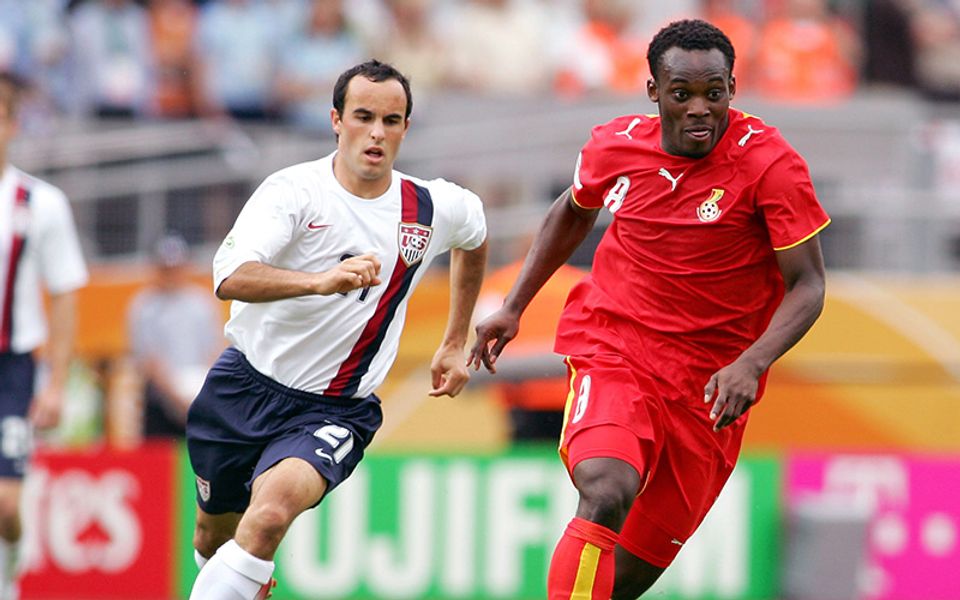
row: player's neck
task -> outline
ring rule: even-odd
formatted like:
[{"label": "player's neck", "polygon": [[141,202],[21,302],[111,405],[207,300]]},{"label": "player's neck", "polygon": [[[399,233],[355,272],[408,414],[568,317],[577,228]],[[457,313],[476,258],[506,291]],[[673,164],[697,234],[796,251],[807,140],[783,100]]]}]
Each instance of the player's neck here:
[{"label": "player's neck", "polygon": [[340,164],[334,156],[333,174],[337,181],[346,191],[355,196],[366,199],[372,199],[380,197],[387,192],[390,187],[392,180],[392,171],[388,172],[386,176],[372,180],[368,180],[357,176],[348,169]]}]

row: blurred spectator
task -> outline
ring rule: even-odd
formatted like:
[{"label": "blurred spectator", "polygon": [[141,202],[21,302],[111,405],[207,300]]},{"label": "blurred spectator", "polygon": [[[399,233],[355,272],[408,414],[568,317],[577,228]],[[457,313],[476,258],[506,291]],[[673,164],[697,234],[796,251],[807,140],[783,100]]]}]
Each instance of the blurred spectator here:
[{"label": "blurred spectator", "polygon": [[443,40],[437,33],[432,23],[435,0],[385,0],[389,15],[387,30],[376,45],[375,54],[382,60],[391,64],[406,75],[416,87],[420,98],[441,86],[448,71],[447,60],[450,53]]},{"label": "blurred spectator", "polygon": [[300,30],[308,17],[310,0],[264,0],[266,8],[270,13],[275,24],[275,35],[280,39],[284,39]]},{"label": "blurred spectator", "polygon": [[749,92],[752,84],[753,71],[759,33],[756,23],[738,10],[736,0],[706,0],[704,18],[718,27],[729,37],[735,50],[736,56],[734,71],[736,79],[738,93]]},{"label": "blurred spectator", "polygon": [[931,99],[955,101],[960,99],[960,5],[956,2],[945,0],[929,0],[915,3],[910,23],[916,50],[915,72],[918,84],[922,92]]},{"label": "blurred spectator", "polygon": [[263,120],[275,115],[272,103],[273,73],[276,64],[276,46],[283,32],[284,22],[274,18],[269,6],[262,0],[222,0],[205,4],[201,9],[197,38],[197,51],[200,62],[201,93],[200,97],[202,113],[210,116],[225,115],[242,120]]},{"label": "blurred spectator", "polygon": [[756,71],[757,92],[772,100],[794,103],[818,103],[842,100],[850,96],[856,88],[860,46],[859,41],[854,32],[846,23],[830,13],[826,0],[786,0],[783,15],[767,22],[762,28],[757,52]]},{"label": "blurred spectator", "polygon": [[349,28],[345,18],[343,0],[311,0],[306,23],[291,36],[283,40],[281,45],[276,92],[283,116],[291,123],[307,130],[332,134],[330,123],[330,99],[335,82],[339,74],[351,66],[364,60],[365,50],[356,34]]},{"label": "blurred spectator", "polygon": [[132,0],[88,0],[78,5],[70,18],[75,70],[73,77],[76,101],[81,110],[103,117],[131,117],[148,113],[153,92],[151,54],[148,19],[145,10]]},{"label": "blurred spectator", "polygon": [[180,235],[167,235],[158,242],[153,255],[154,283],[136,295],[129,308],[127,318],[129,344],[137,371],[142,378],[144,403],[143,414],[143,430],[146,437],[183,435],[187,409],[201,386],[207,370],[223,347],[222,319],[211,292],[191,282],[188,246]]},{"label": "blurred spectator", "polygon": [[27,42],[28,32],[27,14],[22,9],[22,0],[0,0],[0,71],[15,73],[22,76],[27,72],[30,56]]},{"label": "blurred spectator", "polygon": [[646,41],[634,34],[633,25],[637,17],[637,3],[632,0],[582,0],[582,8],[586,22],[570,43],[566,54],[561,61],[555,84],[557,91],[564,94],[574,94],[586,91],[609,91],[619,93],[636,93],[644,90],[649,71],[646,62]]},{"label": "blurred spectator", "polygon": [[191,0],[151,0],[148,8],[153,54],[156,67],[156,84],[155,99],[157,115],[168,117],[187,117],[195,114],[196,76],[196,60],[193,49],[193,40],[197,24],[197,10]]},{"label": "blurred spectator", "polygon": [[447,83],[458,88],[498,95],[526,95],[549,90],[550,67],[545,63],[544,48],[547,43],[547,25],[549,17],[542,5],[532,2],[522,2],[518,0],[465,0],[452,8],[443,31],[450,36],[447,41],[450,51],[450,70]]},{"label": "blurred spectator", "polygon": [[[520,331],[511,343],[511,353],[501,356],[497,364],[498,374],[492,381],[495,394],[509,412],[511,441],[516,442],[539,441],[559,442],[565,405],[569,391],[569,383],[564,362],[553,351],[556,326],[570,290],[586,274],[582,270],[563,264],[551,277],[531,302],[520,321]],[[495,271],[486,277],[475,312],[475,320],[480,321],[500,308],[507,294],[519,275],[523,262],[522,258]]]},{"label": "blurred spectator", "polygon": [[63,0],[34,0],[26,4],[20,0],[0,0],[0,70],[17,74],[30,78],[33,90],[39,95],[43,102],[52,104],[62,109],[66,107],[64,100],[68,91],[66,60],[69,54],[69,36],[66,26]]},{"label": "blurred spectator", "polygon": [[910,87],[916,85],[915,66],[915,46],[908,7],[912,0],[872,0],[864,5],[862,24],[864,51],[863,78],[866,82],[896,85]]}]

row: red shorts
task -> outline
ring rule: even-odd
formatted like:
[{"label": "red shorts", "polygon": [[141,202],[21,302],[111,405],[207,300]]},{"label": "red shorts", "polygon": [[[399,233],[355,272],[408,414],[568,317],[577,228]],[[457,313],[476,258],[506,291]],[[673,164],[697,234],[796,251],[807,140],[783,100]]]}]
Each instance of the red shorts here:
[{"label": "red shorts", "polygon": [[[664,400],[664,382],[647,376],[620,356],[608,353],[586,357],[567,357],[570,386],[559,453],[573,479],[573,468],[582,460],[598,457],[618,458],[632,465],[640,473],[643,483],[620,534],[619,544],[628,551],[655,566],[666,567],[673,561],[681,547],[700,524],[733,470],[739,452],[747,415],[717,433],[708,415],[712,404]],[[702,399],[702,385],[697,393]],[[711,374],[707,372],[703,385]]]}]

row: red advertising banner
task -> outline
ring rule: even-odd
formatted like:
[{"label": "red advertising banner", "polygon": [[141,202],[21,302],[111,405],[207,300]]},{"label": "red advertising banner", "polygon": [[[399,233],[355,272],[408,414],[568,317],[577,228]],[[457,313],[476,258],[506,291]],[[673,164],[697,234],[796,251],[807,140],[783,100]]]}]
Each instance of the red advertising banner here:
[{"label": "red advertising banner", "polygon": [[24,535],[21,557],[23,568],[21,591],[23,600],[54,600],[117,599],[168,600],[173,594],[174,488],[175,445],[160,443],[147,445],[132,451],[101,450],[60,452],[42,451],[35,455],[25,486],[23,499]]}]

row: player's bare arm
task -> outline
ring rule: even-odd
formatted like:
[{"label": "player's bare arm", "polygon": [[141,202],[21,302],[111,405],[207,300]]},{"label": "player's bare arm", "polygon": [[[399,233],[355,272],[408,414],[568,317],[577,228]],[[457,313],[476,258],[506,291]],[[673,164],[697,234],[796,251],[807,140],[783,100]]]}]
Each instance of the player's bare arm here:
[{"label": "player's bare arm", "polygon": [[47,348],[47,361],[50,367],[49,377],[46,385],[41,388],[32,400],[28,416],[32,424],[39,429],[51,428],[58,424],[62,410],[63,391],[65,386],[75,338],[76,320],[76,292],[70,292],[50,295],[49,337]]},{"label": "player's bare arm", "polygon": [[481,364],[492,373],[496,372],[495,363],[503,348],[517,335],[521,315],[535,295],[558,268],[565,263],[591,230],[598,215],[598,211],[581,208],[574,200],[569,188],[555,200],[536,235],[517,280],[506,297],[502,307],[476,326],[477,339],[470,352],[467,364],[478,370]]},{"label": "player's bare arm", "polygon": [[796,344],[810,328],[819,316],[823,308],[825,291],[825,279],[823,259],[819,239],[815,237],[795,247],[777,252],[778,264],[785,283],[785,295],[763,334],[732,363],[712,375],[705,388],[704,402],[708,402],[716,396],[710,418],[717,420],[713,430],[718,430],[732,423],[745,412],[756,400],[759,378],[776,360]]},{"label": "player's bare arm", "polygon": [[365,254],[344,260],[329,270],[318,273],[311,273],[282,269],[254,261],[244,263],[222,282],[217,291],[217,297],[223,300],[236,300],[253,303],[258,302],[266,302],[308,295],[329,295],[381,284],[380,276],[381,262],[372,254]]},{"label": "player's bare arm", "polygon": [[472,250],[451,249],[450,294],[450,307],[446,329],[442,341],[431,362],[432,389],[428,394],[432,396],[457,396],[469,379],[469,372],[464,361],[464,349],[468,335],[470,320],[481,288],[486,262],[488,245],[485,240],[480,246]]}]

